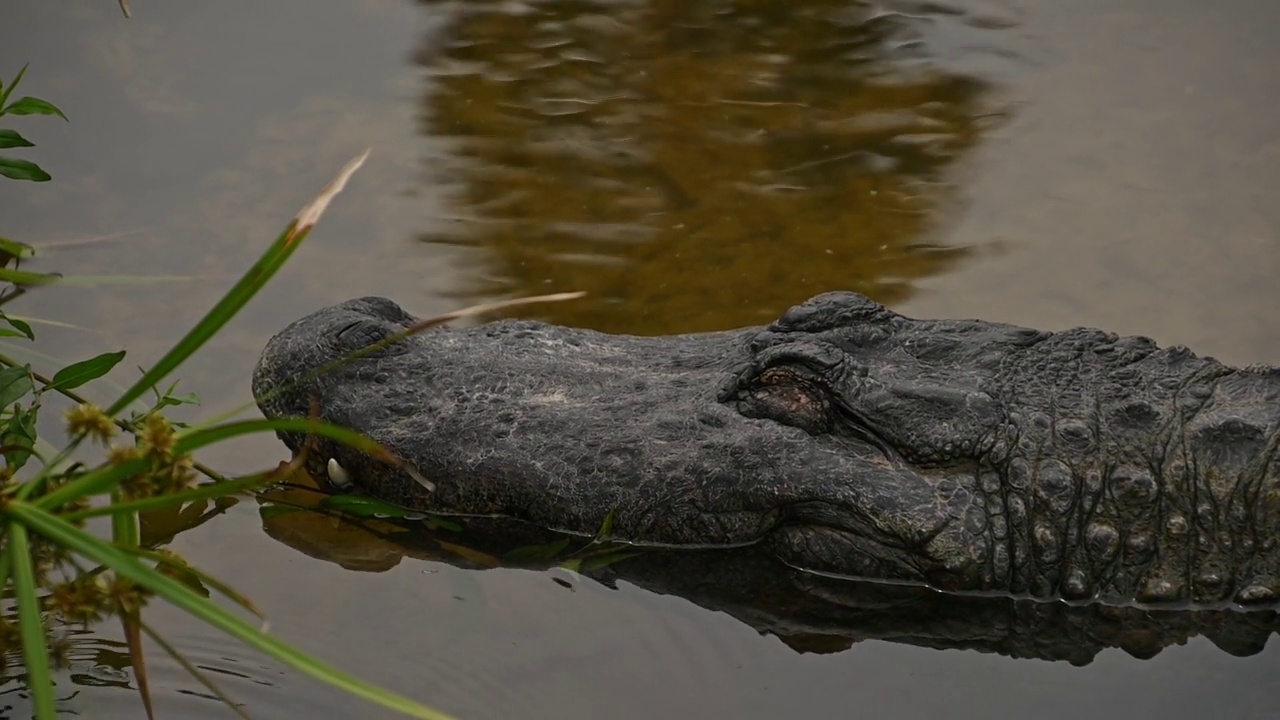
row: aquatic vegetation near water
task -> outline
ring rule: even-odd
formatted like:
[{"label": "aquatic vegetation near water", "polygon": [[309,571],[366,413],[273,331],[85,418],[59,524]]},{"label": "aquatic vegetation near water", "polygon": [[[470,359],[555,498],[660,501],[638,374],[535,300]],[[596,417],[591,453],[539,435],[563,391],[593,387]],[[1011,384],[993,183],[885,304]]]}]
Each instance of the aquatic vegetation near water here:
[{"label": "aquatic vegetation near water", "polygon": [[[121,619],[137,684],[148,716],[153,716],[141,639],[146,634],[237,714],[245,713],[144,621],[141,610],[156,596],[273,658],[343,690],[417,718],[448,717],[421,704],[376,687],[298,651],[210,599],[215,592],[263,620],[251,601],[171,553],[142,544],[139,513],[229,498],[277,479],[287,467],[230,480],[196,462],[192,453],[203,447],[251,433],[288,429],[324,435],[377,453],[377,446],[354,433],[321,422],[250,420],[186,425],[168,420],[164,409],[196,401],[159,384],[208,341],[262,288],[315,226],[329,203],[364,160],[364,153],[345,166],[332,183],[303,208],[252,267],[172,349],[105,408],[86,400],[75,389],[104,377],[125,358],[125,351],[108,352],[65,366],[49,375],[0,353],[0,560],[0,589],[12,603],[0,617],[0,659],[19,646],[35,717],[42,720],[57,716],[51,667],[64,660],[68,647],[56,627],[86,626],[114,615]],[[34,246],[0,238],[1,306],[19,297],[32,287],[64,282],[69,278],[20,269],[22,261],[36,254]],[[59,395],[72,403],[65,416],[68,441],[59,449],[37,434],[39,412],[59,402]],[[0,311],[0,339],[36,339],[29,323]],[[86,530],[86,523],[95,518],[110,518],[111,540],[105,540]],[[49,179],[35,164],[9,161],[8,168],[24,168],[28,179]],[[57,108],[25,97],[5,109]],[[95,464],[82,460],[92,443],[102,446],[102,458]],[[197,473],[207,474],[214,482],[196,484]],[[16,144],[22,137],[12,132],[0,136]],[[155,396],[150,404],[139,402],[149,392]],[[22,73],[5,90],[12,91]]]},{"label": "aquatic vegetation near water", "polygon": [[[57,116],[67,120],[66,115],[52,103],[36,97],[26,96],[9,102],[13,92],[20,83],[27,69],[26,64],[6,86],[0,78],[0,116],[9,115],[46,115]],[[34,181],[47,181],[52,178],[46,171],[32,161],[4,156],[0,156],[0,175],[12,179]],[[14,129],[0,128],[0,149],[26,148],[36,146]]]}]

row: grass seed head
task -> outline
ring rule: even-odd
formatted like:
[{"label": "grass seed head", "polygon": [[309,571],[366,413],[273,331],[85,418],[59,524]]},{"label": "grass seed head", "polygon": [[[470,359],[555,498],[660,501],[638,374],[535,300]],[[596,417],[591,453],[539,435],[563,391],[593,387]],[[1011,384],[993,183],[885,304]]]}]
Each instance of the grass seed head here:
[{"label": "grass seed head", "polygon": [[99,407],[90,403],[84,403],[68,409],[66,416],[67,430],[72,437],[78,439],[85,437],[90,437],[105,444],[116,434],[117,428],[113,420]]}]

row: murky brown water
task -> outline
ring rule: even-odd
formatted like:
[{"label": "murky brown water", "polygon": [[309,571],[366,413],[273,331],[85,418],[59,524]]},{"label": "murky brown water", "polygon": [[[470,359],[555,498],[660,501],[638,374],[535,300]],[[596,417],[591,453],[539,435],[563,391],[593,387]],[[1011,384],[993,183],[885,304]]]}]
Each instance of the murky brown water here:
[{"label": "murky brown water", "polygon": [[[637,0],[630,2],[279,2],[135,4],[135,19],[121,20],[113,3],[13,4],[0,22],[0,78],[31,62],[24,90],[59,103],[72,122],[23,121],[35,158],[55,176],[47,185],[0,184],[0,233],[38,244],[98,239],[49,249],[41,266],[74,274],[188,275],[195,279],[33,293],[17,311],[86,326],[82,331],[40,327],[47,351],[70,359],[125,346],[131,366],[155,360],[347,158],[371,145],[372,158],[282,276],[203,356],[179,373],[210,415],[247,404],[249,372],[267,336],[314,307],[365,293],[387,294],[423,315],[486,298],[583,288],[588,299],[529,311],[549,320],[616,331],[659,333],[760,323],[819,290],[859,289],[909,315],[989,318],[1047,328],[1094,325],[1183,344],[1233,363],[1280,362],[1272,311],[1280,297],[1280,85],[1280,5],[1262,0],[1128,0],[940,2]],[[175,548],[259,601],[278,634],[336,663],[465,717],[769,717],[785,714],[879,717],[1270,717],[1280,650],[1234,659],[1198,637],[1143,662],[1110,650],[1085,667],[867,640],[836,654],[803,653],[728,616],[624,583],[616,590],[542,571],[474,571],[408,557],[353,535],[344,567],[317,557],[306,530],[265,529],[256,508],[245,502],[178,538]],[[258,658],[161,607],[153,620],[258,717],[366,717],[369,708]],[[110,628],[86,638],[64,706],[98,717],[137,717]],[[151,658],[160,709],[167,716],[227,716],[157,651]],[[283,447],[266,438],[212,451],[204,460],[230,471],[258,470],[283,458]],[[0,706],[17,718],[25,704],[12,684],[0,686]]]}]

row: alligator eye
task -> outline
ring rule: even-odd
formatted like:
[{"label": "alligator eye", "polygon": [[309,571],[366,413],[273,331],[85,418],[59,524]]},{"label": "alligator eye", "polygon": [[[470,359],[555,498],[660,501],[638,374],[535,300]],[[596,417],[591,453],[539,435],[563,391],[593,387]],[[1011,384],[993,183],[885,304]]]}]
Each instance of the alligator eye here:
[{"label": "alligator eye", "polygon": [[342,340],[347,333],[362,323],[358,320],[347,324],[335,333],[335,339]]},{"label": "alligator eye", "polygon": [[826,391],[800,369],[790,366],[774,366],[764,370],[750,382],[740,403],[740,411],[749,417],[767,418],[781,423],[798,427],[812,434],[826,432],[830,427],[830,400]]}]

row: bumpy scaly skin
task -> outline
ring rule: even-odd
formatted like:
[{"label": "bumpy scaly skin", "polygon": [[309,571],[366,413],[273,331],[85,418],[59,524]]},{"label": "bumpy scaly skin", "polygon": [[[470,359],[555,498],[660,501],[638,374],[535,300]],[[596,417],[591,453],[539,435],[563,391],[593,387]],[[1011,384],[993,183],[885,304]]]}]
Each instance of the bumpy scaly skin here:
[{"label": "bumpy scaly skin", "polygon": [[[1083,329],[1052,333],[987,322],[907,319],[855,293],[827,293],[793,308],[768,327],[656,338],[619,336],[524,321],[495,323],[464,330],[430,330],[318,375],[309,371],[407,326],[414,320],[388,299],[362,298],[323,309],[288,326],[268,343],[254,375],[254,392],[266,416],[305,416],[314,397],[323,419],[361,431],[386,445],[439,485],[431,494],[404,472],[332,443],[319,441],[311,470],[323,477],[325,459],[335,457],[358,486],[376,496],[420,509],[475,514],[503,514],[571,532],[593,533],[614,510],[613,535],[644,544],[709,547],[761,543],[790,565],[820,572],[930,585],[943,589],[1123,603],[1271,605],[1280,591],[1280,482],[1277,475],[1280,369],[1227,367],[1179,348],[1159,349],[1150,341]],[[302,437],[282,437],[295,450]]]}]

